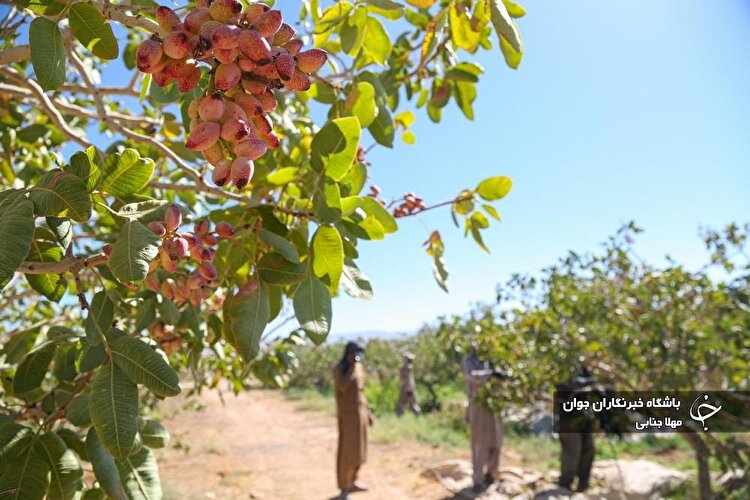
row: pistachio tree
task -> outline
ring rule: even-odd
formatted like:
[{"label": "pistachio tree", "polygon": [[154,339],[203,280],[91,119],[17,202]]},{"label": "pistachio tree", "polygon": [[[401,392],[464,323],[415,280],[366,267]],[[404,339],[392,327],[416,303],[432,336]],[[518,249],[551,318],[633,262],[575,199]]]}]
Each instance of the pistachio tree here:
[{"label": "pistachio tree", "polygon": [[[413,124],[418,118],[439,122],[451,100],[470,121],[483,68],[473,60],[478,51],[493,50],[513,69],[519,66],[524,49],[515,20],[525,9],[509,0],[408,0],[300,1],[298,20],[290,20],[269,1],[206,0],[163,7],[151,1],[4,0],[0,9],[0,136],[3,145],[0,160],[0,331],[0,495],[9,498],[161,498],[161,487],[153,449],[167,445],[169,432],[147,414],[157,400],[228,383],[237,392],[254,380],[279,386],[297,363],[291,348],[307,339],[318,345],[326,339],[332,324],[332,299],[342,292],[358,298],[370,298],[373,286],[358,265],[359,247],[398,231],[399,222],[431,209],[445,207],[462,230],[484,248],[482,233],[499,214],[493,203],[509,193],[511,180],[500,175],[472,183],[451,199],[430,201],[413,193],[383,193],[370,173],[369,150],[414,144]],[[425,244],[439,286],[447,287],[443,242],[437,227]],[[90,462],[93,476],[84,480],[82,462]]]}]

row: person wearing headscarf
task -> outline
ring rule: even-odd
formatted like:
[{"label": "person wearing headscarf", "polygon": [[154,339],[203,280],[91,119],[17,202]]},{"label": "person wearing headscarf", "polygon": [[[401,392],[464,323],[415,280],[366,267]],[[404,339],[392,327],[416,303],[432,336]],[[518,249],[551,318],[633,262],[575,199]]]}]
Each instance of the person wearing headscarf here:
[{"label": "person wearing headscarf", "polygon": [[419,414],[421,410],[417,401],[416,386],[413,371],[413,365],[414,355],[407,352],[404,356],[402,366],[400,370],[400,392],[396,410],[397,415],[400,416],[404,413],[404,407],[408,407],[414,414]]},{"label": "person wearing headscarf", "polygon": [[337,476],[338,486],[341,491],[340,499],[347,499],[352,492],[368,490],[366,486],[357,482],[357,476],[361,466],[367,461],[368,428],[372,425],[372,418],[364,392],[364,370],[362,364],[364,353],[364,348],[356,342],[348,342],[345,347],[344,353],[340,361],[332,368],[334,381],[337,407],[338,433],[337,466]]},{"label": "person wearing headscarf", "polygon": [[505,374],[494,369],[489,362],[481,360],[477,353],[476,344],[472,344],[471,353],[463,359],[462,366],[468,400],[468,409],[467,418],[471,431],[471,442],[473,473],[473,490],[477,493],[498,479],[502,442],[502,422],[499,416],[492,413],[477,400],[479,388],[493,376],[503,378]]}]

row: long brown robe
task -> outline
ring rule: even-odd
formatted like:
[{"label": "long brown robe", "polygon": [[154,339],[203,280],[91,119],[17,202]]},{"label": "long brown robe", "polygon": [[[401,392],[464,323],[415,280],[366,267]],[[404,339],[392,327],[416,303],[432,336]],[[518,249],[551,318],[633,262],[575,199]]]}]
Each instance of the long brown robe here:
[{"label": "long brown robe", "polygon": [[366,462],[369,425],[371,416],[364,392],[364,369],[360,363],[356,363],[346,374],[342,373],[339,365],[333,366],[337,407],[338,429],[339,433],[337,457],[337,475],[338,485],[341,490],[350,489],[356,480],[359,468]]},{"label": "long brown robe", "polygon": [[499,472],[500,457],[502,444],[502,423],[499,417],[491,413],[477,401],[478,388],[487,381],[493,372],[492,366],[487,362],[481,361],[476,355],[472,354],[464,359],[462,365],[469,404],[468,409],[468,420],[471,430],[471,441],[474,484],[481,484],[486,475],[496,479]]}]

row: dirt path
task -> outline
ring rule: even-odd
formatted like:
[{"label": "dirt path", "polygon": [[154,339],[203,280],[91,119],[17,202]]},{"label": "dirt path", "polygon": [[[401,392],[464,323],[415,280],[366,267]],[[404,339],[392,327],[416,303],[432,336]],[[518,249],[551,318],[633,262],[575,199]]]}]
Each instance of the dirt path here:
[{"label": "dirt path", "polygon": [[[159,465],[166,499],[292,499],[317,500],[329,499],[337,494],[335,479],[336,424],[335,417],[299,411],[294,403],[286,400],[277,392],[255,390],[236,397],[226,394],[224,406],[215,392],[206,392],[199,400],[203,408],[191,409],[195,404],[179,399],[164,410],[164,423],[173,436],[169,449],[159,451]],[[418,443],[407,442],[390,445],[371,445],[369,460],[362,470],[361,480],[370,486],[370,492],[353,495],[354,500],[436,499],[444,497],[446,492],[436,483],[419,476],[422,470],[445,457],[440,451]]]}]

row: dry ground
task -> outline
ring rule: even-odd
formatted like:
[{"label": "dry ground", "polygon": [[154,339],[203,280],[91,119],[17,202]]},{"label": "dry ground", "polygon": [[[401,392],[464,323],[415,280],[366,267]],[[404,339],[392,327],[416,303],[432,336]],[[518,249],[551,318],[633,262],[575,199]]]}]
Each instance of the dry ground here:
[{"label": "dry ground", "polygon": [[[166,499],[289,499],[320,500],[332,498],[337,494],[335,478],[336,420],[331,416],[299,411],[295,403],[286,400],[277,392],[254,390],[236,396],[226,394],[223,406],[216,392],[206,391],[198,401],[202,408],[183,399],[175,399],[163,411],[163,422],[173,437],[168,449],[160,450],[159,465]],[[370,492],[353,495],[354,500],[436,499],[445,497],[447,492],[435,482],[419,476],[422,470],[447,457],[444,452],[416,442],[403,442],[389,445],[370,445],[369,460],[361,472],[361,480],[370,486]]]}]

